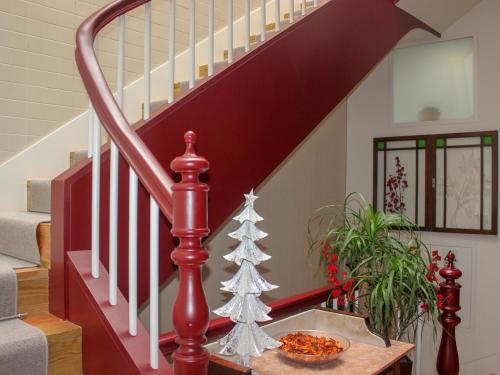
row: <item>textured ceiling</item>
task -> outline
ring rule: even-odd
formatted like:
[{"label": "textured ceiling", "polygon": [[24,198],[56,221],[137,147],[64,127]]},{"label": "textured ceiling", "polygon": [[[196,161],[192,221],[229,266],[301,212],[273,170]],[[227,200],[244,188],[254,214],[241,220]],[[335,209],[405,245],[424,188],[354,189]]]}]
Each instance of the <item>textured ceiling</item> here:
[{"label": "textured ceiling", "polygon": [[[399,0],[398,6],[418,18],[425,22],[435,29],[440,32],[444,31],[453,24],[482,0]],[[422,40],[435,38],[425,31],[416,30],[408,34],[402,41],[402,43],[414,42]]]}]

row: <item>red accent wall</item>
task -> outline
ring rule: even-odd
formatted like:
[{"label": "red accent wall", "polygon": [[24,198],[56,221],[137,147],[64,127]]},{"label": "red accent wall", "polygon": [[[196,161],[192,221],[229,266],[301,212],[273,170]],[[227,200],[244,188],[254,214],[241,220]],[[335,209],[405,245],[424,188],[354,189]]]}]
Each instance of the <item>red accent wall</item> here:
[{"label": "red accent wall", "polygon": [[[408,31],[418,27],[433,31],[427,26],[386,0],[336,0],[327,3],[262,44],[211,78],[204,81],[193,91],[157,113],[146,123],[137,124],[137,131],[167,171],[172,158],[183,153],[183,133],[193,129],[198,136],[198,153],[210,160],[210,172],[204,178],[210,184],[209,203],[209,226],[214,232],[242,201],[242,194],[261,184],[320,122],[340,102],[395,45]],[[89,162],[83,162],[53,180],[52,209],[53,267],[50,278],[51,312],[66,317],[66,251],[90,249],[91,168]],[[119,288],[127,296],[128,169],[122,159],[120,167],[119,230]],[[141,304],[148,299],[149,235],[149,199],[144,189],[139,190],[139,296]],[[109,152],[103,149],[102,163],[101,220],[101,261],[108,267],[108,226]],[[174,267],[170,259],[170,253],[174,248],[169,224],[162,218],[160,233],[161,258],[160,275],[162,283],[172,274]]]}]

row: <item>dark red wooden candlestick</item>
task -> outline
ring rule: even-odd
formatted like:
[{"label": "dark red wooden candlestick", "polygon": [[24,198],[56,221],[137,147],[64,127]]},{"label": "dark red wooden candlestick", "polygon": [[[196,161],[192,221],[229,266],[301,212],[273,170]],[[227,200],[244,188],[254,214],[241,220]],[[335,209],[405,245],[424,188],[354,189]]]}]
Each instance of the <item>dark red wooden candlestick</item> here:
[{"label": "dark red wooden candlestick", "polygon": [[447,262],[447,266],[439,271],[445,281],[440,284],[440,292],[444,297],[443,302],[441,322],[443,326],[443,331],[437,359],[437,370],[440,375],[459,375],[459,360],[455,334],[455,328],[462,321],[455,313],[460,310],[460,291],[461,285],[454,281],[462,276],[462,272],[454,266],[455,256],[450,250],[446,258]]},{"label": "dark red wooden candlestick", "polygon": [[179,246],[173,251],[171,258],[179,268],[179,288],[173,311],[173,324],[177,334],[176,342],[179,346],[173,355],[175,375],[207,375],[208,369],[209,354],[203,346],[206,342],[206,333],[209,322],[209,308],[202,285],[201,268],[208,258],[208,253],[202,246],[202,239],[210,233],[207,224],[207,207],[208,185],[200,182],[198,178],[199,174],[208,170],[209,164],[206,159],[197,155],[195,151],[196,136],[194,132],[187,132],[184,137],[186,144],[186,150],[183,156],[175,158],[170,165],[173,170],[181,174],[182,178],[180,182],[175,184],[173,188],[173,225],[172,232],[174,236],[179,238]]}]

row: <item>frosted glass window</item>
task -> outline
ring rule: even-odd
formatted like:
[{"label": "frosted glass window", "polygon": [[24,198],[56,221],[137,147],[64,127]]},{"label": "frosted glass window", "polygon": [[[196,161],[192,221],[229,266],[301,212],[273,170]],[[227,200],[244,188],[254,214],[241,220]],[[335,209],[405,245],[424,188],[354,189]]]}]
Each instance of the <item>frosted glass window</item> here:
[{"label": "frosted glass window", "polygon": [[375,139],[375,146],[377,162],[376,167],[376,184],[374,194],[376,207],[382,209],[386,212],[405,215],[422,228],[426,227],[425,186],[425,173],[427,140],[423,136],[416,139]]},{"label": "frosted glass window", "polygon": [[474,69],[474,43],[473,38],[458,39],[395,49],[393,56],[393,114],[395,123],[406,123],[468,119],[474,117],[475,110]]},{"label": "frosted glass window", "polygon": [[449,134],[419,135],[396,137],[374,138],[374,164],[373,201],[376,209],[391,213],[402,214],[418,225],[419,229],[444,232],[487,234],[497,234],[498,186],[498,131],[484,131],[478,132]]}]

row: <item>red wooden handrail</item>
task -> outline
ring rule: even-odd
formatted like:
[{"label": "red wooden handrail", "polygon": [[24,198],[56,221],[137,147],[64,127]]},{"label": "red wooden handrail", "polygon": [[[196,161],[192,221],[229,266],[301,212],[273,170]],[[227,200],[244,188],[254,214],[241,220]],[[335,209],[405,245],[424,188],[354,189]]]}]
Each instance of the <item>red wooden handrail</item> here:
[{"label": "red wooden handrail", "polygon": [[90,99],[103,126],[117,146],[121,154],[133,169],[150,195],[154,197],[164,215],[172,222],[172,191],[173,181],[162,167],[153,154],[131,127],[117,103],[98,64],[94,48],[94,41],[97,34],[101,29],[120,16],[148,2],[148,0],[117,0],[97,11],[86,19],[78,29],[76,39],[76,63]]}]

